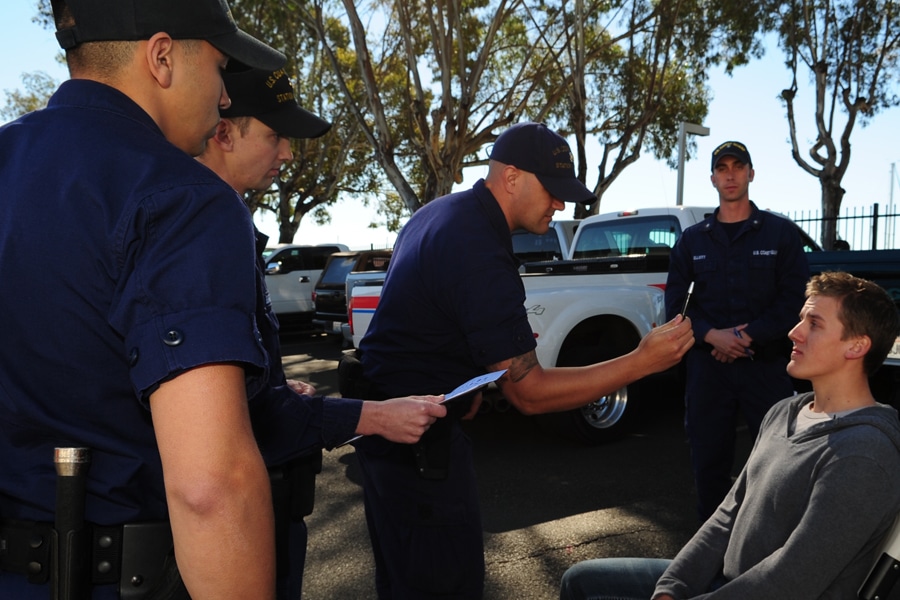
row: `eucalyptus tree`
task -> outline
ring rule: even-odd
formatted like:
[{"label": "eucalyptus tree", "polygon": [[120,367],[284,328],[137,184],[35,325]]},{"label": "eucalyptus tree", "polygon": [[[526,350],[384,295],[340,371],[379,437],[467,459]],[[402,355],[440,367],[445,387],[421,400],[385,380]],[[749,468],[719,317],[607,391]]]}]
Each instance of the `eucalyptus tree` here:
[{"label": "eucalyptus tree", "polygon": [[[793,158],[804,171],[820,180],[823,213],[822,246],[832,248],[836,239],[836,223],[845,191],[841,184],[851,160],[851,135],[857,123],[864,127],[881,111],[897,105],[898,52],[900,41],[900,5],[890,0],[833,1],[829,0],[794,0],[777,4],[779,44],[785,55],[792,83],[780,93],[786,109]],[[806,76],[812,82],[813,98],[802,99],[797,78]],[[798,123],[811,121],[813,136],[802,141]]]},{"label": "eucalyptus tree", "polygon": [[[536,31],[524,15],[525,0],[440,0],[378,1],[360,8],[351,0],[344,0],[339,4],[316,0],[310,17],[335,66],[345,48],[328,34],[329,14],[348,22],[356,65],[356,72],[341,72],[345,94],[352,103],[359,124],[372,147],[375,159],[397,192],[399,202],[409,214],[428,201],[450,191],[466,166],[485,161],[476,154],[505,127],[528,113],[530,98],[538,83],[555,65],[535,48]],[[359,91],[352,88],[354,82],[362,86]]]},{"label": "eucalyptus tree", "polygon": [[709,65],[724,63],[728,69],[748,61],[760,49],[756,37],[758,23],[748,16],[751,10],[700,0],[379,0],[361,7],[352,0],[316,0],[310,18],[332,58],[339,56],[343,48],[327,36],[322,15],[338,15],[348,23],[357,70],[341,75],[345,85],[361,81],[366,95],[352,97],[358,120],[387,179],[394,185],[408,213],[451,189],[465,167],[486,162],[484,149],[506,125],[525,119],[545,121],[565,134],[574,136],[579,176],[585,181],[590,167],[586,149],[587,139],[596,137],[604,147],[593,186],[599,197],[624,169],[638,159],[644,147],[673,163],[678,121],[701,121],[706,114],[709,97],[705,82]]},{"label": "eucalyptus tree", "polygon": [[[715,3],[704,0],[563,0],[542,3],[545,32],[566,40],[555,52],[563,77],[552,81],[547,95],[551,117],[558,129],[575,137],[578,175],[598,196],[598,202],[589,208],[577,207],[576,217],[598,212],[603,195],[621,173],[646,151],[676,167],[677,134],[681,121],[701,123],[708,112],[709,91],[706,83],[709,69],[722,65],[727,72],[761,54],[759,9],[752,3]],[[596,140],[602,148],[597,162],[593,164],[585,148],[588,140]],[[551,92],[564,89],[565,94],[555,98]],[[590,169],[596,169],[594,178],[589,176]],[[689,141],[688,153],[696,146]]]}]

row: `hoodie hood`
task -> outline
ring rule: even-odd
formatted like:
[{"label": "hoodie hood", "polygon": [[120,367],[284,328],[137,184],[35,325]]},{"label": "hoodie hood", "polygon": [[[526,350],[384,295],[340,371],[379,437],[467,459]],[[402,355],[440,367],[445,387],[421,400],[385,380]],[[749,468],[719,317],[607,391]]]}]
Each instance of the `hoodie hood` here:
[{"label": "hoodie hood", "polygon": [[[876,405],[859,409],[849,414],[818,423],[791,437],[794,443],[803,443],[853,427],[864,425],[872,427],[883,433],[900,453],[900,418],[897,411],[893,407],[883,404]],[[789,411],[788,424],[792,427],[801,408],[814,400],[814,392],[808,392],[788,399],[784,403]]]}]

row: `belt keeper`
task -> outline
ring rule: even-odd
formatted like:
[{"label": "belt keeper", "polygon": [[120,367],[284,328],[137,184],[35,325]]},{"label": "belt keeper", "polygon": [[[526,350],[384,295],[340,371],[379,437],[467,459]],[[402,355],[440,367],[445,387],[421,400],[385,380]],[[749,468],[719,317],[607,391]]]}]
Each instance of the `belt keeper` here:
[{"label": "belt keeper", "polygon": [[98,526],[94,525],[93,530],[91,561],[91,580],[94,585],[118,583],[120,578],[120,568],[122,557],[122,526]]},{"label": "belt keeper", "polygon": [[44,584],[49,581],[51,564],[51,541],[53,533],[52,525],[30,521],[22,521],[4,520],[0,526],[0,569],[26,576],[30,584]]}]

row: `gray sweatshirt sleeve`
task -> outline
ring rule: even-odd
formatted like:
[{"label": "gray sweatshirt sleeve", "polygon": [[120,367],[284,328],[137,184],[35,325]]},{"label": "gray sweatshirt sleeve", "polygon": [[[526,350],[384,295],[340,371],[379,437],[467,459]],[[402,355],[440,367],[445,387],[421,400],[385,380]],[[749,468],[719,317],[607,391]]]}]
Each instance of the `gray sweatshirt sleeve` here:
[{"label": "gray sweatshirt sleeve", "polygon": [[[894,515],[889,508],[896,502],[896,491],[890,477],[876,461],[866,457],[850,456],[828,461],[816,479],[807,509],[802,518],[780,547],[764,556],[756,556],[758,549],[736,539],[733,545],[728,547],[727,508],[722,508],[698,533],[678,556],[659,582],[656,593],[668,593],[677,598],[729,599],[790,598],[794,600],[855,597],[857,589],[872,564],[878,544],[892,522]],[[710,573],[723,565],[723,557],[725,564],[752,565],[730,576],[728,583],[714,592],[703,593],[711,580]],[[757,523],[758,527],[765,528],[767,523]]]}]

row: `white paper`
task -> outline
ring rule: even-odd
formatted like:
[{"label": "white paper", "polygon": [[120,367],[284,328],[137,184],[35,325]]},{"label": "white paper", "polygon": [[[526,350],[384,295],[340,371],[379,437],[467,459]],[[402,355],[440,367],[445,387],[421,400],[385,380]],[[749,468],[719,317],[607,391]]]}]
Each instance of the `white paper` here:
[{"label": "white paper", "polygon": [[478,376],[469,380],[452,391],[446,394],[442,403],[444,403],[466,394],[477,390],[499,379],[506,372],[506,368],[502,370],[493,372]]},{"label": "white paper", "polygon": [[[499,379],[508,370],[504,369],[475,377],[459,386],[452,391],[444,395],[444,399],[440,403],[442,404],[464,395],[475,391]],[[336,446],[335,449],[346,445],[363,437],[363,435],[358,435]]]}]

